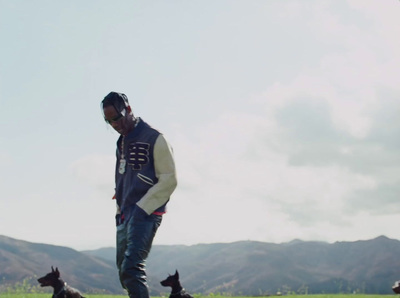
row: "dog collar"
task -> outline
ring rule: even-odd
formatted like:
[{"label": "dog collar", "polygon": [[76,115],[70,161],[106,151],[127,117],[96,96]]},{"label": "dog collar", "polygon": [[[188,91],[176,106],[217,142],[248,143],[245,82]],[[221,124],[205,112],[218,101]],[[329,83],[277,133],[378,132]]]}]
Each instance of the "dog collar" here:
[{"label": "dog collar", "polygon": [[57,294],[53,295],[54,298],[57,298],[59,294],[66,290],[67,283],[65,281],[63,286]]},{"label": "dog collar", "polygon": [[174,296],[184,294],[185,293],[185,289],[183,287],[180,291],[175,293],[171,293],[170,297],[171,296]]}]

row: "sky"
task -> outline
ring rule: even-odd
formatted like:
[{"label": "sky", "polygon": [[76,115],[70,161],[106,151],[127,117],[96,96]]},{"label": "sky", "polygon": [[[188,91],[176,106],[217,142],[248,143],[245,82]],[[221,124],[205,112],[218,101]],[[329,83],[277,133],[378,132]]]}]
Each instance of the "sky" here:
[{"label": "sky", "polygon": [[282,243],[296,239],[327,242],[367,240],[383,235],[399,240],[400,149],[400,2],[396,0],[301,0],[135,1],[127,0],[49,1],[0,1],[0,191],[0,235],[28,241],[69,247],[79,250],[115,246],[115,201],[111,200],[114,190],[115,143],[119,135],[104,123],[100,102],[111,90],[127,94],[135,115],[163,133],[174,150],[179,185],[172,196],[153,244],[165,245],[247,241]]}]

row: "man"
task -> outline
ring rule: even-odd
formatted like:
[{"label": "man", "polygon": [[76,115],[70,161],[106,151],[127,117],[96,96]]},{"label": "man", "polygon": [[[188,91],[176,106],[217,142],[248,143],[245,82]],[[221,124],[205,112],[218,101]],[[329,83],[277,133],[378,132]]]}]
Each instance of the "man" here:
[{"label": "man", "polygon": [[115,196],[117,207],[116,223],[117,227],[117,265],[122,286],[128,291],[129,297],[142,298],[149,298],[149,294],[145,269],[145,262],[150,251],[155,234],[162,221],[162,216],[166,211],[166,205],[177,184],[175,165],[172,150],[162,134],[151,127],[139,117],[135,119],[126,94],[111,92],[103,99],[102,104],[105,121],[111,125],[120,135],[117,142],[115,182],[116,183]]}]

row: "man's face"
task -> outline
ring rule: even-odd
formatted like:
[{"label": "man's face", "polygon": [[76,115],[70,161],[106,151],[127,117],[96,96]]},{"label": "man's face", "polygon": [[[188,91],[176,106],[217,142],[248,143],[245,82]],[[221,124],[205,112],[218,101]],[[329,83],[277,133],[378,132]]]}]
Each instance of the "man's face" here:
[{"label": "man's face", "polygon": [[132,117],[129,117],[129,113],[125,107],[125,111],[121,112],[125,114],[118,113],[114,107],[115,106],[107,106],[103,108],[105,120],[116,130],[119,134],[124,135],[128,134],[131,128],[131,125],[130,125],[132,121],[128,120]]}]

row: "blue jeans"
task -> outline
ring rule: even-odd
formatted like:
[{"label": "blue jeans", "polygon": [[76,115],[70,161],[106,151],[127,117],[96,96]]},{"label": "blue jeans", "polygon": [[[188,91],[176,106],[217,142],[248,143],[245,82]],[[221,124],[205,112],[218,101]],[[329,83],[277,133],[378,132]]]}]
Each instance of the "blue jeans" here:
[{"label": "blue jeans", "polygon": [[153,214],[142,218],[136,218],[132,216],[129,220],[117,226],[117,264],[121,284],[128,292],[130,298],[150,298],[147,283],[147,278],[145,268],[146,267],[145,263],[151,248],[153,240],[157,230],[160,225],[162,220],[162,216]]}]

